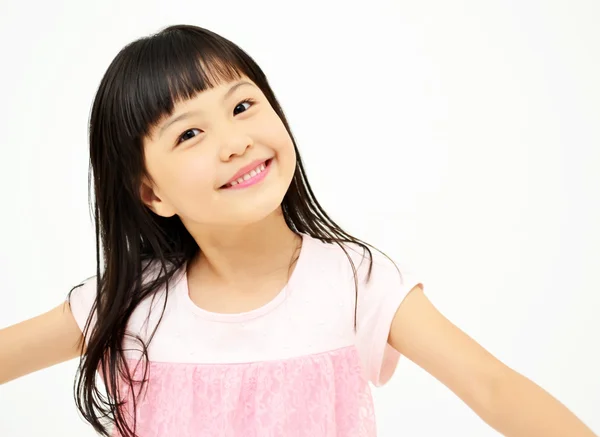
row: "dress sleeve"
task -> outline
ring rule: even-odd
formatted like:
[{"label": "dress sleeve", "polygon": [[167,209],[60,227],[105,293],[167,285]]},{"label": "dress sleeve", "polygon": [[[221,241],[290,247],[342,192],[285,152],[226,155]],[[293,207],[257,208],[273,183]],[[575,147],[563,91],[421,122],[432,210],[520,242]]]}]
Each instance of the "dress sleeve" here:
[{"label": "dress sleeve", "polygon": [[[87,320],[89,316],[96,297],[96,276],[93,276],[74,288],[69,294],[65,300],[70,304],[70,308],[76,322],[83,333]],[[96,318],[94,314],[88,333],[88,336],[92,328],[96,321]],[[86,336],[86,344],[88,340]]]},{"label": "dress sleeve", "polygon": [[414,286],[419,285],[423,286],[415,272],[407,268],[402,264],[394,263],[379,251],[372,249],[373,263],[370,280],[365,282],[369,264],[368,253],[360,264],[356,266],[359,282],[357,306],[357,326],[356,343],[366,375],[369,381],[376,386],[381,386],[388,382],[393,375],[400,357],[399,353],[387,343],[391,325],[397,310],[405,297]]}]

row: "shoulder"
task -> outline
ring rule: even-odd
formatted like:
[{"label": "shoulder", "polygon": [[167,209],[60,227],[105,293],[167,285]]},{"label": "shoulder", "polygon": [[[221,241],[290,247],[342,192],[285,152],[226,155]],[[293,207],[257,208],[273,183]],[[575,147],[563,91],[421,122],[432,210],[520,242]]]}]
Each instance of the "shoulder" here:
[{"label": "shoulder", "polygon": [[338,243],[325,242],[317,238],[308,236],[305,240],[310,246],[309,250],[312,264],[314,268],[324,272],[333,273],[338,273],[353,280],[355,276],[359,281],[359,285],[363,285],[372,281],[401,284],[404,271],[401,264],[397,263],[395,259],[377,248],[367,243],[351,242],[346,241]]},{"label": "shoulder", "polygon": [[97,276],[94,275],[84,280],[70,290],[67,296],[66,302],[67,300],[72,315],[80,329],[82,333],[85,331],[85,327],[95,302],[97,293]]},{"label": "shoulder", "polygon": [[[66,299],[69,304],[72,313],[75,319],[82,330],[86,323],[89,316],[95,312],[95,304],[98,293],[98,276],[94,275],[84,280],[70,290]],[[147,284],[159,278],[160,275],[164,273],[161,268],[161,262],[154,260],[142,262],[142,283]],[[154,299],[154,305],[160,305],[165,289],[164,285],[157,292],[140,302],[136,311],[141,310],[148,306],[153,299],[150,297],[159,297],[159,300]],[[107,292],[101,288],[101,292]],[[96,322],[94,317],[92,323]]]},{"label": "shoulder", "polygon": [[91,303],[95,300],[97,287],[97,276],[95,275],[80,282],[79,284],[74,286],[69,292],[67,296],[67,300],[72,308],[72,311],[76,311],[81,308],[87,306],[91,306]]}]

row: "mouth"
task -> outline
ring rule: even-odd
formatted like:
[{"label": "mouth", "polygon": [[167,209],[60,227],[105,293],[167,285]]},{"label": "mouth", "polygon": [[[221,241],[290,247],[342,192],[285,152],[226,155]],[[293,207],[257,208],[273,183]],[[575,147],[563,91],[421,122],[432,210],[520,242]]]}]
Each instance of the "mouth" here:
[{"label": "mouth", "polygon": [[252,185],[262,180],[266,175],[270,167],[273,157],[263,162],[257,165],[257,166],[235,180],[225,184],[220,187],[220,189],[228,189],[241,188]]}]

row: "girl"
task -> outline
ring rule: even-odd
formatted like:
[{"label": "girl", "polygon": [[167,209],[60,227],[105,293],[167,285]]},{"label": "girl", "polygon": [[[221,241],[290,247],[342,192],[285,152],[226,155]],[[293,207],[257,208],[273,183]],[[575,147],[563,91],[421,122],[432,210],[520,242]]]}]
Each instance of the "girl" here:
[{"label": "girl", "polygon": [[[78,409],[99,434],[107,436],[249,436],[374,437],[375,422],[369,384],[383,385],[391,378],[401,353],[448,386],[484,420],[506,436],[550,436],[592,437],[592,432],[556,400],[527,379],[502,364],[442,316],[429,302],[418,279],[402,273],[388,257],[341,229],[322,209],[311,189],[288,123],[264,74],[251,57],[233,43],[203,28],[179,25],[127,45],[115,58],[102,80],[93,105],[90,124],[90,154],[94,186],[98,260],[96,275],[71,290],[65,302],[47,313],[0,331],[0,381],[4,382],[80,355],[76,385]],[[104,397],[95,375],[101,376],[108,395]]]}]

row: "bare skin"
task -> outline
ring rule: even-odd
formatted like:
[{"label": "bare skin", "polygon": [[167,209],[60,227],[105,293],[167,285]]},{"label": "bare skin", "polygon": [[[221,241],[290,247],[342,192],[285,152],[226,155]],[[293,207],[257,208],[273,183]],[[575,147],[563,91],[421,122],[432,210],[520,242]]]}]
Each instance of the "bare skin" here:
[{"label": "bare skin", "polygon": [[63,303],[45,313],[0,330],[0,384],[10,381],[28,374],[77,357],[80,352],[80,343],[83,338],[81,331],[74,318],[67,303]]}]

